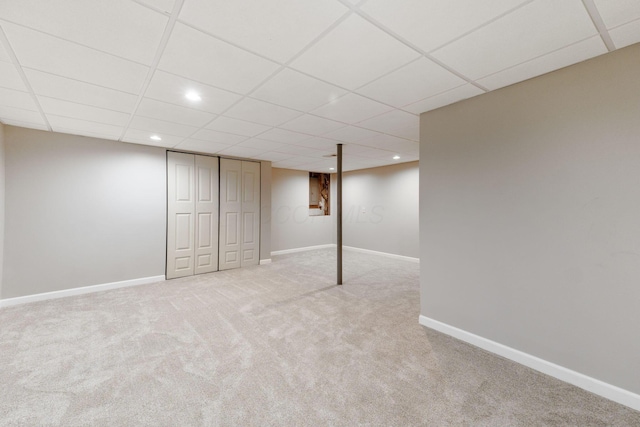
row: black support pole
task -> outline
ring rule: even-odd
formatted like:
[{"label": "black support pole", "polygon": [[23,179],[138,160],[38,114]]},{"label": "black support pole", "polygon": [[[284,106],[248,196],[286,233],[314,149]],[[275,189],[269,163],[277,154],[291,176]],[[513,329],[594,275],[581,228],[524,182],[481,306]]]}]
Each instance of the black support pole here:
[{"label": "black support pole", "polygon": [[342,148],[342,144],[337,144],[337,284],[342,286]]}]

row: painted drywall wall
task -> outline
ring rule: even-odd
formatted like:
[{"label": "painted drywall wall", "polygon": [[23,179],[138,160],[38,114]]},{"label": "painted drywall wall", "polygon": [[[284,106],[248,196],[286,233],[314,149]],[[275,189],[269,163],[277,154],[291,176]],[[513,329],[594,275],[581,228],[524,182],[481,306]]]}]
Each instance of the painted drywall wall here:
[{"label": "painted drywall wall", "polygon": [[343,245],[410,257],[419,258],[419,176],[418,161],[349,172],[343,174]]},{"label": "painted drywall wall", "polygon": [[3,270],[4,260],[4,234],[5,226],[4,228],[5,220],[5,152],[4,129],[4,125],[0,122],[0,300],[2,297]]},{"label": "painted drywall wall", "polygon": [[166,223],[166,162],[165,149],[49,132],[5,126],[6,172],[6,220],[4,282],[2,299],[92,285],[163,275],[165,269]]},{"label": "painted drywall wall", "polygon": [[260,216],[261,220],[260,233],[260,260],[267,260],[271,258],[271,187],[272,167],[270,161],[261,161],[261,196],[261,212]]},{"label": "painted drywall wall", "polygon": [[640,341],[638,337],[640,316],[640,120],[640,43],[564,69],[421,115],[420,187],[421,314],[632,392],[640,394]]},{"label": "painted drywall wall", "polygon": [[[419,258],[418,212],[419,180],[418,161],[390,166],[347,172],[343,176],[343,245],[353,247],[415,258]],[[336,199],[336,174],[331,175],[331,216],[308,216],[309,181],[308,172],[274,168],[272,182],[272,250],[276,251],[336,243],[336,219],[335,215]]]},{"label": "painted drywall wall", "polygon": [[[331,215],[325,216],[309,216],[309,173],[304,171],[272,168],[271,209],[271,234],[272,251],[277,251],[335,243],[335,203],[331,202]],[[331,197],[335,197],[335,175],[331,176]]]}]

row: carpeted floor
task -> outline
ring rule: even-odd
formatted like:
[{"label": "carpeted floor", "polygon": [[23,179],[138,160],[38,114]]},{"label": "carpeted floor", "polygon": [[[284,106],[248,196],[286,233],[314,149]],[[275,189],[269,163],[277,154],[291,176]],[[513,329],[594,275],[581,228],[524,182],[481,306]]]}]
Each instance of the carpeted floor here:
[{"label": "carpeted floor", "polygon": [[272,264],[0,309],[0,426],[513,426],[640,426],[640,413],[418,325],[419,265],[374,255],[345,251],[344,287],[335,286],[335,257],[333,249],[276,256]]}]

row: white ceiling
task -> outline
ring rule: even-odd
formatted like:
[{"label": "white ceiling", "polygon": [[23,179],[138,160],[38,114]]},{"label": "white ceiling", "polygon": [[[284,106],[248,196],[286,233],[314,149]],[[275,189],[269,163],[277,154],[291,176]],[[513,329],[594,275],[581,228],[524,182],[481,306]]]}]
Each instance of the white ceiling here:
[{"label": "white ceiling", "polygon": [[[419,114],[597,56],[640,41],[640,0],[139,0],[0,0],[0,122],[12,125],[213,154],[268,160],[276,167],[320,171],[335,167],[335,143],[345,143],[345,171],[418,160]],[[199,93],[201,101],[189,101],[184,95],[190,90]]]}]

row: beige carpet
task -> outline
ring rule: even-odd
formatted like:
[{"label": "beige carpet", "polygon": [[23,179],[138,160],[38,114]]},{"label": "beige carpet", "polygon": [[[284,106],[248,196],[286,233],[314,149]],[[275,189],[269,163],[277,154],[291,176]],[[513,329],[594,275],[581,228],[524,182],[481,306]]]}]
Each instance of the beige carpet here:
[{"label": "beige carpet", "polygon": [[75,297],[0,309],[0,425],[5,426],[524,426],[640,426],[640,413],[589,393],[418,325],[419,305],[418,264],[345,251],[345,286],[335,287],[335,255],[330,249],[275,257],[272,264]]}]

